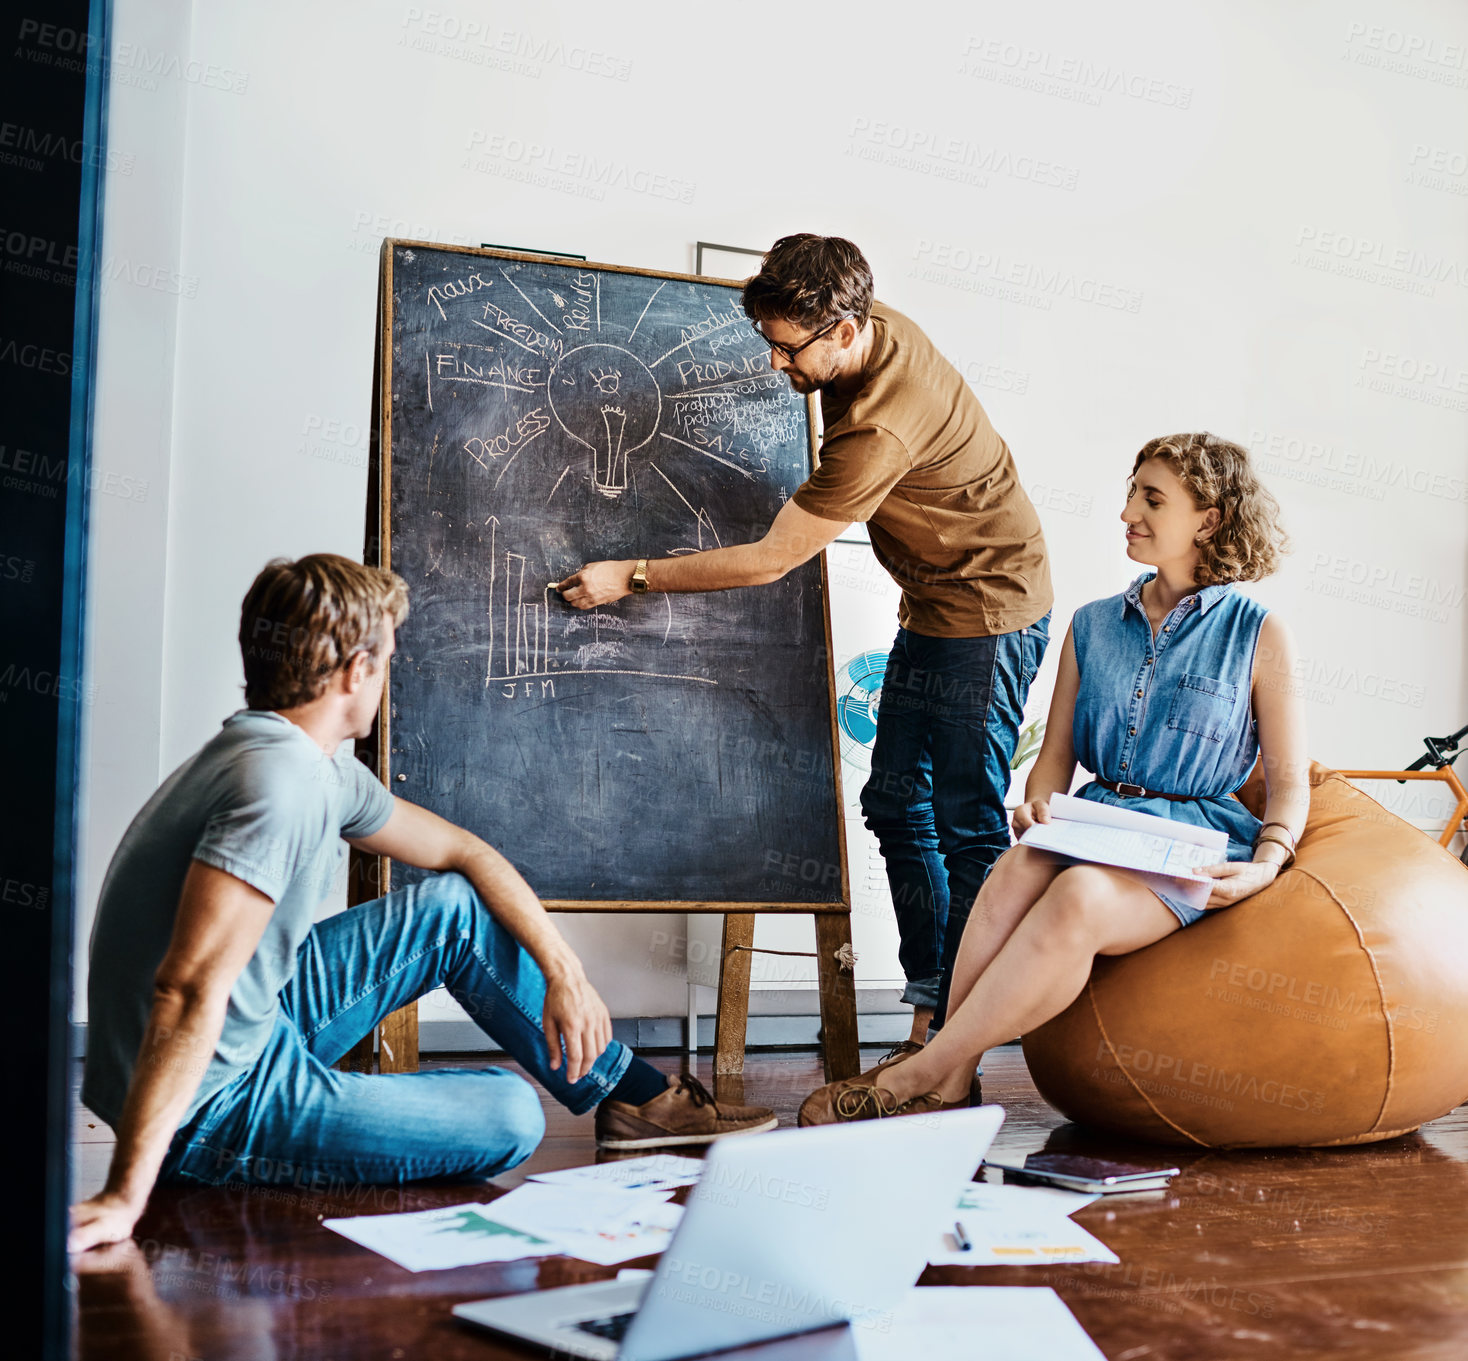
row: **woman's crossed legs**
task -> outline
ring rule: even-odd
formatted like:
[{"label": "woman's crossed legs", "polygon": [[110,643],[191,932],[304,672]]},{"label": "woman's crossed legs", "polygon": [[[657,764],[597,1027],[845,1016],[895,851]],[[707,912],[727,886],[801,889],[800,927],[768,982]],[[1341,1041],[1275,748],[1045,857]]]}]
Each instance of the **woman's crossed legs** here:
[{"label": "woman's crossed legs", "polygon": [[1060,1013],[1083,991],[1096,954],[1119,955],[1142,949],[1179,929],[1180,921],[1151,890],[1123,871],[1095,864],[1077,865],[1041,851],[1017,845],[1000,858],[985,881],[968,922],[954,966],[948,1022],[920,1053],[884,1069],[880,1082],[898,1104],[932,1091],[950,1103],[964,1100],[975,1068],[986,1049],[1020,1036]]}]

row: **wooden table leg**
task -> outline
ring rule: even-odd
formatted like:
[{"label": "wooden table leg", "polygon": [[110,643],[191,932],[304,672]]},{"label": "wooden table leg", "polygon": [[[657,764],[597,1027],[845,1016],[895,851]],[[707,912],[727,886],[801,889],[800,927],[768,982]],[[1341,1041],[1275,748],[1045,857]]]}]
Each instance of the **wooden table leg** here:
[{"label": "wooden table leg", "polygon": [[823,1059],[826,1081],[855,1076],[859,1071],[858,1035],[854,968],[843,966],[838,957],[850,958],[852,938],[849,913],[828,912],[815,914],[820,1010],[823,1035]]},{"label": "wooden table leg", "polygon": [[724,916],[715,1035],[714,1074],[742,1074],[744,1066],[751,966],[752,957],[747,947],[753,946],[755,914],[731,913]]}]

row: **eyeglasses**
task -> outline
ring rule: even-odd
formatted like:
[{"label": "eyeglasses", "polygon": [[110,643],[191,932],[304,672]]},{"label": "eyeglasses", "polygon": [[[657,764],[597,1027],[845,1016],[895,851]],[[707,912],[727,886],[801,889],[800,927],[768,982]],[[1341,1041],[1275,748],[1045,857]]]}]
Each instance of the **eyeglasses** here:
[{"label": "eyeglasses", "polygon": [[849,314],[839,317],[798,345],[793,346],[773,340],[762,331],[757,321],[750,322],[754,331],[764,345],[780,353],[789,361],[793,361],[799,353],[826,335],[843,321],[849,318]]}]

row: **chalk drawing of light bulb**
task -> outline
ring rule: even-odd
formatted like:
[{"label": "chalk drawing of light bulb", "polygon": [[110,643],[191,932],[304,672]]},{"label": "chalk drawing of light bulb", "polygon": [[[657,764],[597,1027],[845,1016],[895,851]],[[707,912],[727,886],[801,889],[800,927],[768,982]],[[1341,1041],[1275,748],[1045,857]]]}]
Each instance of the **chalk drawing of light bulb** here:
[{"label": "chalk drawing of light bulb", "polygon": [[617,498],[628,486],[629,456],[651,440],[657,429],[661,412],[661,391],[651,370],[631,352],[617,345],[593,343],[569,351],[557,361],[547,380],[551,410],[569,437],[591,450],[595,490],[609,498]]}]

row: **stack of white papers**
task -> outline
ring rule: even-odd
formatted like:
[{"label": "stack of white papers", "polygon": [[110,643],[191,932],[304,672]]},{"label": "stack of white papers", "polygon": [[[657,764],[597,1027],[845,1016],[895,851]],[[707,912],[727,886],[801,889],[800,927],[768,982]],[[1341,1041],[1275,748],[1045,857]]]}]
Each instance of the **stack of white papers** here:
[{"label": "stack of white papers", "polygon": [[490,1203],[466,1203],[429,1211],[324,1220],[323,1226],[414,1272],[562,1254],[605,1265],[663,1251],[684,1211],[669,1201],[669,1191],[629,1190],[620,1187],[527,1183]]},{"label": "stack of white papers", "polygon": [[1228,837],[1224,832],[1059,793],[1049,800],[1050,823],[1035,823],[1020,836],[1021,844],[1087,861],[1129,869],[1161,891],[1193,907],[1202,908],[1216,881],[1196,873],[1200,866],[1222,863],[1226,858]]},{"label": "stack of white papers", "polygon": [[960,1223],[972,1246],[966,1251],[959,1246],[956,1233],[946,1233],[928,1261],[935,1265],[976,1266],[1003,1265],[1033,1265],[1095,1261],[1115,1263],[1120,1260],[1102,1243],[1068,1217],[1099,1196],[1048,1188],[973,1182],[961,1191],[955,1211],[955,1226]]}]

